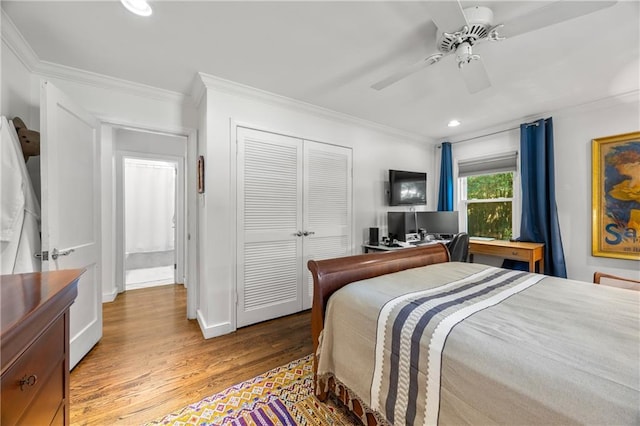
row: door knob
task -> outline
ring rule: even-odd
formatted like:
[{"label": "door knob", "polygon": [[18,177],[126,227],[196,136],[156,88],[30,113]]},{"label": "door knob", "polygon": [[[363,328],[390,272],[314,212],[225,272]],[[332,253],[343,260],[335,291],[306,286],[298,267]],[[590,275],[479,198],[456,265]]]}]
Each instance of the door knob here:
[{"label": "door knob", "polygon": [[305,236],[313,235],[316,233],[312,231],[306,231],[302,234]]},{"label": "door knob", "polygon": [[300,237],[304,235],[301,231],[298,231],[292,235]]},{"label": "door knob", "polygon": [[60,256],[66,256],[70,254],[76,250],[72,249],[69,249],[60,251],[59,252],[57,248],[54,248],[51,254],[51,258],[54,260],[55,260]]}]

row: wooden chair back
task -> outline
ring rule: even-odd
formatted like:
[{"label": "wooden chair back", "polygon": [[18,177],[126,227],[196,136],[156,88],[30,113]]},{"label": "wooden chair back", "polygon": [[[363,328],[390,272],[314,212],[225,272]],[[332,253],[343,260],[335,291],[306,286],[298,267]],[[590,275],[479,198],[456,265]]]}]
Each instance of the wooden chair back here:
[{"label": "wooden chair back", "polygon": [[600,272],[595,272],[593,280],[594,283],[603,285],[640,291],[640,281],[633,279],[604,273]]}]

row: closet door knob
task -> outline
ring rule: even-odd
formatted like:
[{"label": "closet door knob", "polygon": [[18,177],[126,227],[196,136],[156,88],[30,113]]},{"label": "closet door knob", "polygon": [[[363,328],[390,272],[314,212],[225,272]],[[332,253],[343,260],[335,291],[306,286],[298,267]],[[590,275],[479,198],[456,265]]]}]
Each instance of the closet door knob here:
[{"label": "closet door knob", "polygon": [[316,233],[312,231],[306,231],[302,234],[305,236],[313,235]]},{"label": "closet door knob", "polygon": [[301,231],[298,231],[292,235],[300,237],[304,235]]}]

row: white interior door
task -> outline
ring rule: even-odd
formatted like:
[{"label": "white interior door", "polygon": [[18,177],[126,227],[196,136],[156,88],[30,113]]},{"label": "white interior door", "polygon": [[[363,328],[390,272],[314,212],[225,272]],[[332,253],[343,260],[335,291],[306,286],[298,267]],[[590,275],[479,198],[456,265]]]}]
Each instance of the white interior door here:
[{"label": "white interior door", "polygon": [[239,127],[237,137],[238,150],[237,189],[238,220],[237,269],[237,307],[236,318],[238,327],[300,311],[302,306],[302,293],[300,283],[303,277],[301,263],[302,247],[302,142],[298,139]]},{"label": "white interior door", "polygon": [[[102,337],[102,324],[99,233],[100,225],[100,204],[98,126],[96,119],[74,103],[63,93],[48,82],[43,82],[41,88],[41,122],[42,230],[43,271],[78,268],[87,269],[78,282],[78,295],[71,308],[70,319],[70,368],[74,367]],[[49,254],[45,260],[44,252]]]},{"label": "white interior door", "polygon": [[348,148],[304,140],[304,165],[303,252],[305,276],[305,284],[303,288],[303,309],[308,309],[312,307],[313,287],[313,278],[306,265],[309,259],[318,260],[345,256],[351,254],[352,218],[352,150]]}]

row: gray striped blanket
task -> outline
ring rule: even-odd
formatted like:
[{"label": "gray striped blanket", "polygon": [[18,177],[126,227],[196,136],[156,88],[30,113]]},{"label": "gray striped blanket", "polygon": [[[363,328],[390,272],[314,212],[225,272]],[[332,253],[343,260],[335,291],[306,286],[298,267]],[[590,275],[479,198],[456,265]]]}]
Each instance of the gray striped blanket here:
[{"label": "gray striped blanket", "polygon": [[[494,268],[489,268],[460,280],[435,288],[406,294],[393,299],[385,304],[378,319],[374,377],[371,390],[372,408],[385,413],[386,420],[395,424],[436,424],[438,416],[441,356],[447,336],[456,325],[473,314],[494,305],[540,281],[544,276]],[[389,379],[383,382],[382,375]]]}]

